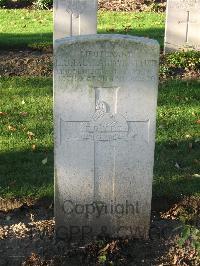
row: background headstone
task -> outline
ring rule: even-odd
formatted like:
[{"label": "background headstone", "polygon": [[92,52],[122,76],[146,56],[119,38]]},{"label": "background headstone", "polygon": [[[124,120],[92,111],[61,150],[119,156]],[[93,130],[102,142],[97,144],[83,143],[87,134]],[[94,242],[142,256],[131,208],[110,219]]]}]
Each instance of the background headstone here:
[{"label": "background headstone", "polygon": [[56,0],[54,3],[54,40],[61,38],[67,37],[68,36],[79,35],[92,34],[96,34],[97,30],[97,0]]},{"label": "background headstone", "polygon": [[108,234],[112,236],[123,236],[147,238],[149,229],[151,205],[155,134],[158,75],[159,47],[158,42],[146,38],[118,35],[90,35],[62,39],[55,42],[54,86],[55,120],[55,212],[58,237],[72,237],[85,238],[101,234]]},{"label": "background headstone", "polygon": [[200,50],[200,0],[167,0],[167,14],[165,34],[165,53],[179,50],[185,50],[189,49]]}]

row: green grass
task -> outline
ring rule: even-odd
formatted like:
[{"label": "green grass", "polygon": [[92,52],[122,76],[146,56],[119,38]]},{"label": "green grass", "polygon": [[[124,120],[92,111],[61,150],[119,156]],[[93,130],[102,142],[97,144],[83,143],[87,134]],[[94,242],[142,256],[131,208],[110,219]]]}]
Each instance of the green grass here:
[{"label": "green grass", "polygon": [[52,38],[53,34],[52,31],[53,23],[52,12],[47,10],[38,10],[16,9],[10,9],[8,10],[4,9],[0,9],[0,49],[4,49],[22,48],[30,46],[34,46],[36,43],[41,44],[52,45]]},{"label": "green grass", "polygon": [[[1,112],[5,112],[8,114],[0,115],[0,151],[0,193],[1,197],[24,196],[32,196],[37,197],[48,196],[53,197],[53,133],[52,110],[52,78],[19,78],[1,78],[0,99]],[[183,195],[194,195],[200,193],[200,178],[192,175],[199,173],[199,150],[200,146],[199,133],[199,125],[196,121],[199,119],[200,81],[174,81],[163,82],[160,86],[159,91],[157,121],[157,133],[153,193],[154,197],[165,196],[169,198],[180,197]],[[27,132],[32,132],[35,134],[32,139],[29,139]],[[47,163],[43,165],[42,161],[48,157]],[[25,117],[19,112],[27,112]],[[180,170],[176,168],[176,162],[180,166]],[[17,128],[13,132],[12,128]],[[32,149],[35,144],[35,150]]]},{"label": "green grass", "polygon": [[[154,196],[179,197],[186,195],[194,195],[200,193],[200,177],[195,177],[195,174],[199,174],[200,158],[200,126],[197,122],[200,117],[199,100],[200,102],[200,81],[182,81],[175,80],[171,81],[168,81],[160,85],[158,102],[157,123],[157,136],[155,158],[154,181],[153,191]],[[180,169],[176,168],[177,163]]]},{"label": "green grass", "polygon": [[[52,11],[44,10],[40,11],[36,10],[14,9],[10,10],[0,9],[0,49],[11,49],[16,48],[16,49],[28,47],[47,46],[52,45],[53,17]],[[157,39],[163,46],[164,28],[164,14],[151,12],[136,13],[114,12],[98,12],[98,33],[113,33],[128,34],[148,37]]]},{"label": "green grass", "polygon": [[[33,196],[53,195],[53,150],[52,107],[52,78],[9,78],[0,80],[0,110],[8,114],[0,116],[0,173],[0,195],[12,197],[13,196]],[[42,161],[47,157],[47,163],[43,165]],[[34,135],[31,138],[31,131]]]},{"label": "green grass", "polygon": [[164,26],[165,18],[163,13],[147,12],[136,13],[134,12],[126,13],[128,12],[99,12],[98,19],[98,33],[110,33],[127,34],[140,36],[147,37],[155,39],[159,41],[160,45],[163,45],[164,39]]}]

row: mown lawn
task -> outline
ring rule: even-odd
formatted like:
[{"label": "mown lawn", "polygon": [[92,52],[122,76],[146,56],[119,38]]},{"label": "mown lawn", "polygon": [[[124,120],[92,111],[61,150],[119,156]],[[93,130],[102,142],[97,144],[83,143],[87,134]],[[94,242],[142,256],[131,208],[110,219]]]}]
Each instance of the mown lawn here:
[{"label": "mown lawn", "polygon": [[33,195],[46,196],[53,195],[53,146],[52,95],[52,78],[12,78],[4,79],[0,79],[0,113],[0,146],[0,195],[10,197]]},{"label": "mown lawn", "polygon": [[[52,45],[53,27],[53,15],[52,11],[43,10],[41,11],[36,10],[16,9],[8,10],[4,9],[0,9],[0,49],[6,50],[7,49],[20,49],[30,47],[30,48],[35,47],[48,46]],[[109,12],[98,12],[98,33],[116,33],[136,35],[157,39],[163,47],[164,29],[164,13],[145,12],[141,13]]]},{"label": "mown lawn", "polygon": [[[0,193],[1,197],[18,197],[30,196],[37,197],[48,196],[53,197],[53,149],[52,78],[15,78],[1,78],[0,83],[0,130],[1,134],[0,141]],[[174,81],[165,82],[161,84],[159,90],[157,121],[157,132],[153,194],[154,197],[165,196],[169,198],[180,197],[183,195],[191,195],[200,194],[200,177],[198,177],[199,166],[200,162],[198,157],[200,145],[198,117],[199,117],[199,105],[200,95],[199,93],[200,81]]]},{"label": "mown lawn", "polygon": [[165,17],[164,13],[146,12],[137,13],[133,12],[128,13],[126,12],[99,12],[98,19],[98,33],[106,33],[113,34],[111,33],[126,34],[147,37],[155,39],[159,42],[161,46],[163,46],[164,38],[164,29]]},{"label": "mown lawn", "polygon": [[52,12],[45,10],[40,10],[14,9],[10,9],[8,10],[4,9],[0,9],[0,49],[4,50],[9,49],[13,49],[15,48],[22,49],[26,47],[31,47],[40,44],[48,45],[52,44],[52,39],[53,33],[52,35],[53,23]]}]

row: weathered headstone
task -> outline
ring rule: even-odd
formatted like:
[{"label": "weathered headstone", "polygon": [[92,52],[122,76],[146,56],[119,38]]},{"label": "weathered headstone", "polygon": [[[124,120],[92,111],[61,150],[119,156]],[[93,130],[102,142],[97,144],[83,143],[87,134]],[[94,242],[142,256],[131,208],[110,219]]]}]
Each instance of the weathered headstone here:
[{"label": "weathered headstone", "polygon": [[54,40],[66,37],[75,35],[96,34],[97,28],[97,0],[56,0],[54,3]]},{"label": "weathered headstone", "polygon": [[165,34],[165,53],[175,51],[181,50],[185,50],[185,51],[189,49],[200,50],[200,0],[167,0],[167,14]]},{"label": "weathered headstone", "polygon": [[55,212],[58,237],[77,238],[85,239],[99,235],[122,236],[147,238],[150,220],[155,133],[158,75],[159,46],[156,41],[144,38],[120,35],[90,35],[62,39],[56,42],[55,46],[54,83],[55,123]]}]

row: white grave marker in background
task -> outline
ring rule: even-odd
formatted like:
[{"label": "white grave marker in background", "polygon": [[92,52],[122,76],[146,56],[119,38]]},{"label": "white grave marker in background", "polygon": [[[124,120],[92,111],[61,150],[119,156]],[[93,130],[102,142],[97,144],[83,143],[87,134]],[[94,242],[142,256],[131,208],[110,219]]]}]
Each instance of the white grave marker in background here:
[{"label": "white grave marker in background", "polygon": [[200,51],[200,0],[167,0],[167,14],[165,34],[165,53],[175,51],[192,49]]},{"label": "white grave marker in background", "polygon": [[92,34],[96,34],[97,28],[97,0],[56,0],[54,3],[54,40],[70,36],[79,35]]},{"label": "white grave marker in background", "polygon": [[62,39],[55,42],[54,86],[55,120],[55,208],[57,237],[66,237],[70,240],[76,238],[84,240],[98,235],[107,234],[111,236],[134,237],[147,238],[150,221],[155,135],[158,75],[159,46],[156,41],[144,38],[120,35],[90,35]]}]

